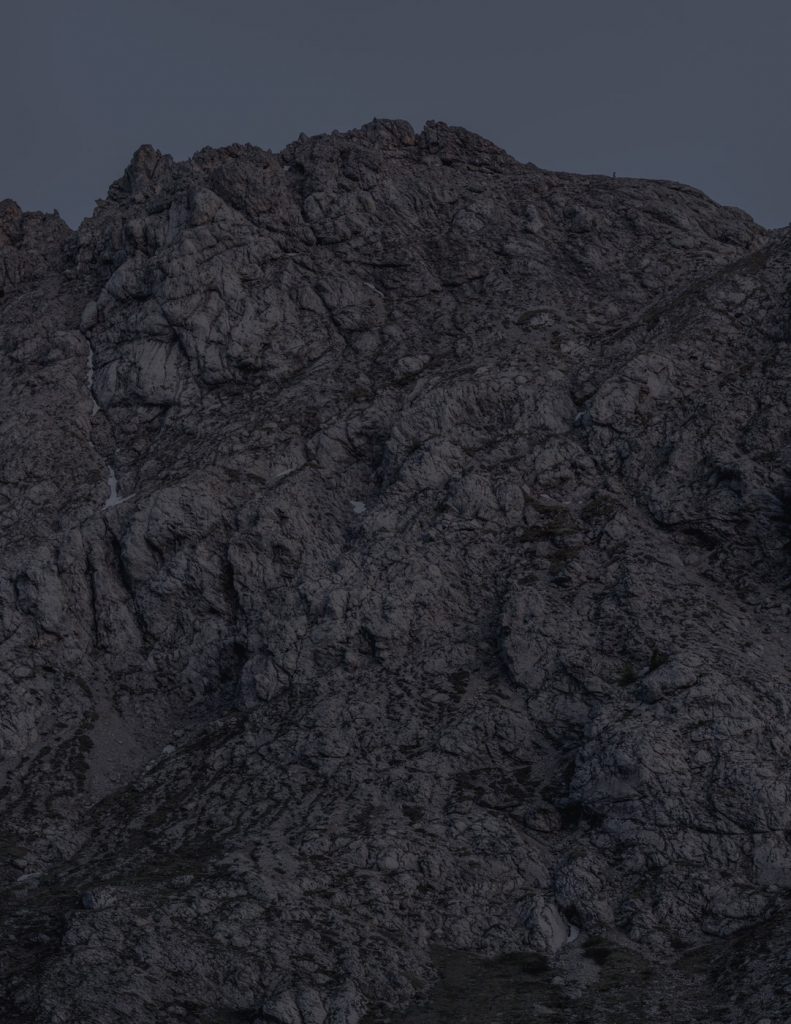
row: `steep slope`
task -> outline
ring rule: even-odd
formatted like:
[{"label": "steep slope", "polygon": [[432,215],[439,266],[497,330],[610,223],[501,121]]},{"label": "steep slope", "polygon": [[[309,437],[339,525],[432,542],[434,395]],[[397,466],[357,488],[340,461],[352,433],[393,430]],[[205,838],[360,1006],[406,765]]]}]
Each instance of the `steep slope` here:
[{"label": "steep slope", "polygon": [[[245,145],[205,151],[180,164],[145,146],[76,234],[56,219],[0,204],[0,337],[2,344],[0,655],[3,930],[1,1011],[11,1024],[206,1021],[354,1024],[367,1019],[460,1020],[470,1005],[466,977],[480,978],[478,1019],[637,1020],[787,1019],[782,913],[790,883],[788,588],[791,239],[678,184],[545,173],[462,129],[378,121],[350,133],[300,139],[277,156]],[[745,947],[744,981],[731,992],[705,979]]]}]

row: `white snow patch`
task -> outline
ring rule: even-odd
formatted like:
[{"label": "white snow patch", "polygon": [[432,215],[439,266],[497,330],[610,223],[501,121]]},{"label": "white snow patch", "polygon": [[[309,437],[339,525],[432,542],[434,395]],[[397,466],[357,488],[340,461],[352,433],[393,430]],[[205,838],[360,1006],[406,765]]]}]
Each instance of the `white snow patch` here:
[{"label": "white snow patch", "polygon": [[115,472],[114,467],[108,466],[108,478],[109,496],[103,507],[105,509],[114,507],[128,500],[132,496],[121,497],[118,488],[118,484]]},{"label": "white snow patch", "polygon": [[114,468],[109,466],[108,477],[109,497],[103,507],[105,509],[118,505],[122,499],[120,497],[118,493],[117,480]]}]

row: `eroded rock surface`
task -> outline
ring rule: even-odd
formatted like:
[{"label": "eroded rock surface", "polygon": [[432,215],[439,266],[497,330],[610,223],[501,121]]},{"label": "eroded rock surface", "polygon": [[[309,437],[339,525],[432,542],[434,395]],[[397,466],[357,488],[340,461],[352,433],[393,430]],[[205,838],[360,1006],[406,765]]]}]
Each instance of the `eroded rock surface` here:
[{"label": "eroded rock surface", "polygon": [[547,173],[458,128],[378,120],[354,132],[299,139],[278,155],[247,146],[202,151],[183,164],[144,146],[80,230],[0,202],[0,544],[1,1019],[9,1024],[167,1024],[173,1021],[338,1024],[380,1020],[632,1021],[791,1020],[785,909],[791,882],[789,614],[791,495],[789,432],[791,232],[766,230],[682,184]]}]

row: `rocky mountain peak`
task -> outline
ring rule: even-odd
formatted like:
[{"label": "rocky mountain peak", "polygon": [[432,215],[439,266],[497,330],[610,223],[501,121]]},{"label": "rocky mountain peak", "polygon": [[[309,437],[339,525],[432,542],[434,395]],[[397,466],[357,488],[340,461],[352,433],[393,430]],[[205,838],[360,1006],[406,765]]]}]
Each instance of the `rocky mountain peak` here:
[{"label": "rocky mountain peak", "polygon": [[173,1021],[338,1024],[475,1019],[580,1021],[784,1020],[787,1013],[789,849],[788,548],[791,238],[678,183],[546,172],[457,127],[378,120],[353,131],[300,138],[277,154],[244,144],[204,150],[181,162],[145,145],[76,233],[56,218],[0,203],[0,544],[0,878],[3,927],[0,1014],[10,1024],[167,1024]]},{"label": "rocky mountain peak", "polygon": [[158,179],[165,177],[173,164],[173,159],[168,155],[164,155],[154,147],[149,144],[143,144],[135,151],[121,178],[111,187],[110,193],[111,198],[115,193],[135,195],[137,193],[147,194],[156,189]]},{"label": "rocky mountain peak", "polygon": [[6,246],[19,244],[23,236],[23,230],[22,226],[23,216],[21,209],[13,200],[5,199],[0,202],[0,245]]}]

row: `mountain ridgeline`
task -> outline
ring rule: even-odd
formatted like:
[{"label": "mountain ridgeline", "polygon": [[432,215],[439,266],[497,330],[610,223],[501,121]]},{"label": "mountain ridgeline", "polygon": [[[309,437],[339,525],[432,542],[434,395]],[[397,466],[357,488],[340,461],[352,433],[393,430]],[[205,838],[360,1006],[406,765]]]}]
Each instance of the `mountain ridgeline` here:
[{"label": "mountain ridgeline", "polygon": [[203,150],[182,163],[144,146],[80,228],[0,202],[0,1017],[5,1024],[490,1024],[791,1020],[791,691],[789,669],[791,594],[791,231],[773,231],[679,183],[544,172],[461,128],[379,120],[354,131],[300,139],[278,154],[245,145]]}]

